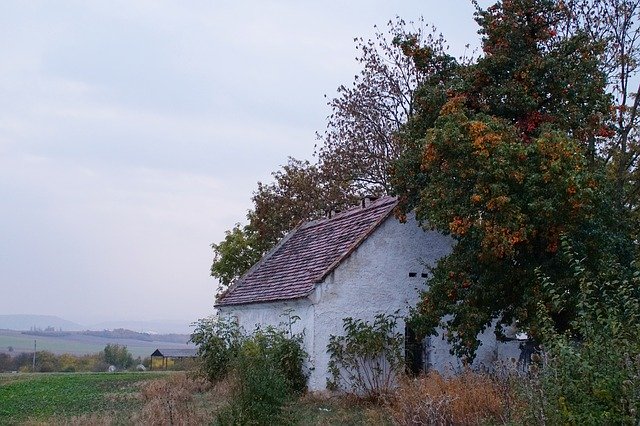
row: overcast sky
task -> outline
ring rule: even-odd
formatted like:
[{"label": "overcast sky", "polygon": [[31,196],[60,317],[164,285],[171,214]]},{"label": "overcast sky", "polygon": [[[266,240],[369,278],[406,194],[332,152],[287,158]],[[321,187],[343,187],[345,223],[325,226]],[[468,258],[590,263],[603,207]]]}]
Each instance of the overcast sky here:
[{"label": "overcast sky", "polygon": [[270,173],[286,162],[288,156],[311,159],[316,131],[323,131],[328,111],[324,95],[332,97],[340,84],[350,84],[358,69],[353,37],[373,37],[375,24],[382,27],[397,14],[409,21],[424,15],[426,22],[435,24],[449,41],[454,54],[462,53],[465,43],[478,44],[472,6],[468,0],[378,1],[156,1],[4,1],[0,7],[0,314],[54,314],[86,325],[105,320],[178,320],[187,323],[211,314],[216,281],[208,275],[212,256],[210,243],[224,239],[224,230],[244,219],[256,181],[270,181]]}]

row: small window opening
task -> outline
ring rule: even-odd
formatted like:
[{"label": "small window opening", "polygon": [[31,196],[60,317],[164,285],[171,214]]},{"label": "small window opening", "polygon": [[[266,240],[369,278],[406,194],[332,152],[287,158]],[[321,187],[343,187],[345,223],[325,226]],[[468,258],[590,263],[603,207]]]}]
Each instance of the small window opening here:
[{"label": "small window opening", "polygon": [[426,278],[430,275],[427,273],[421,273],[421,277],[424,278]]},{"label": "small window opening", "polygon": [[415,272],[409,272],[409,277],[416,277],[417,275],[417,273]]}]

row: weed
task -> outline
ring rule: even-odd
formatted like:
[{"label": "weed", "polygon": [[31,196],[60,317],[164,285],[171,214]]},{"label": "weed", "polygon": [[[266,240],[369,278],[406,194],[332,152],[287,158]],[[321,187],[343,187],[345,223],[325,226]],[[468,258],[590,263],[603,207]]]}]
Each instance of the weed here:
[{"label": "weed", "polygon": [[374,400],[384,396],[389,393],[395,384],[396,378],[401,375],[404,368],[404,361],[402,356],[403,336],[397,332],[397,324],[398,316],[394,315],[377,314],[372,324],[359,319],[347,318],[343,319],[344,336],[331,335],[327,349],[330,355],[329,370],[332,377],[327,383],[327,388],[335,390],[340,389],[353,392],[358,395]]},{"label": "weed", "polygon": [[163,426],[168,425],[193,425],[206,424],[207,420],[202,413],[194,409],[194,394],[206,391],[209,387],[208,382],[202,379],[192,379],[183,374],[172,375],[168,380],[149,382],[142,390],[140,395],[145,404],[139,414],[134,415],[132,419],[134,423],[138,424]]}]

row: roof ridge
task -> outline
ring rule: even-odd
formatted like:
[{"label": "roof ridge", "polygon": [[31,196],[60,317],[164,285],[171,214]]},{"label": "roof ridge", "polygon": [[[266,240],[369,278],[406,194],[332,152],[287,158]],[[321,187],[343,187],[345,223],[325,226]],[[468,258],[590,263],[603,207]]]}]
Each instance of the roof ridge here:
[{"label": "roof ridge", "polygon": [[306,229],[323,224],[328,222],[337,220],[344,219],[352,215],[357,213],[366,211],[375,208],[383,207],[387,204],[395,203],[397,201],[396,197],[390,196],[385,195],[373,201],[370,205],[365,207],[359,206],[355,206],[351,207],[346,210],[338,212],[335,216],[328,218],[321,218],[309,221],[304,223],[300,225],[300,227]]}]

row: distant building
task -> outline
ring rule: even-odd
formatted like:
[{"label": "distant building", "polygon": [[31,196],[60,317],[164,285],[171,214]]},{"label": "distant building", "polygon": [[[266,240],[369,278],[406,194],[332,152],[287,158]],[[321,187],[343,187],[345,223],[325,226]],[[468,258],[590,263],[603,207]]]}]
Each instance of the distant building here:
[{"label": "distant building", "polygon": [[173,367],[176,363],[176,361],[182,361],[197,358],[197,349],[156,349],[151,355],[151,360],[150,369],[152,370],[167,369]]}]

